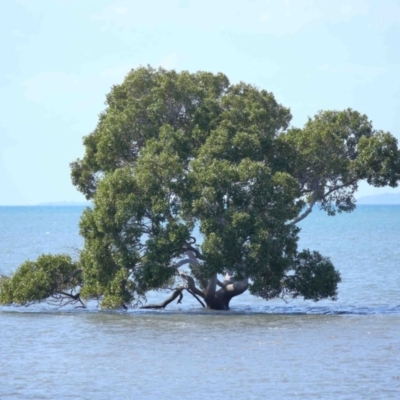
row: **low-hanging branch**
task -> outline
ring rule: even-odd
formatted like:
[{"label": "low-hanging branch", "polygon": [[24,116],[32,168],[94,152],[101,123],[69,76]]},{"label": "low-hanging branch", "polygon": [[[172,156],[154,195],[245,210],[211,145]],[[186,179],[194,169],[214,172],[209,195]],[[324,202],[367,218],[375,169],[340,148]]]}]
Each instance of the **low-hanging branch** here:
[{"label": "low-hanging branch", "polygon": [[200,300],[198,296],[188,288],[185,289],[188,291],[194,298],[195,296],[195,298],[202,306],[204,308],[206,307],[204,303]]},{"label": "low-hanging branch", "polygon": [[53,297],[57,296],[61,296],[59,298],[59,300],[65,299],[66,297],[68,305],[69,304],[80,303],[81,305],[81,307],[86,308],[85,304],[82,301],[80,297],[80,293],[74,294],[69,293],[62,291],[56,290],[54,293]]},{"label": "low-hanging branch", "polygon": [[139,307],[142,309],[162,309],[164,308],[173,301],[177,298],[179,297],[177,304],[181,303],[181,301],[183,297],[182,291],[184,290],[184,287],[179,287],[163,302],[159,304],[152,304],[146,305]]}]

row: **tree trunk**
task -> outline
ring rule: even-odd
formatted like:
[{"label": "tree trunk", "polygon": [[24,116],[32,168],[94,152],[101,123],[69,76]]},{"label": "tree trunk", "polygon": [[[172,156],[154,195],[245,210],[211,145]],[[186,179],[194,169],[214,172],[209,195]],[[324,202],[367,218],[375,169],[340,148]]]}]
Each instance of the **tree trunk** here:
[{"label": "tree trunk", "polygon": [[207,296],[205,299],[206,304],[208,309],[215,310],[229,310],[229,303],[232,297],[228,297],[221,289],[221,291],[217,291],[213,296]]},{"label": "tree trunk", "polygon": [[[205,295],[204,299],[208,308],[212,310],[229,310],[229,304],[231,299],[236,296],[240,295],[246,291],[248,287],[248,283],[247,279],[240,281],[234,281],[233,277],[228,272],[223,283],[219,283],[216,275],[212,278],[210,280],[207,286]],[[221,286],[220,290],[216,290],[217,285]]]},{"label": "tree trunk", "polygon": [[[216,274],[208,281],[207,285],[203,291],[198,289],[195,285],[194,279],[190,276],[184,273],[179,271],[179,275],[186,282],[187,288],[179,287],[163,302],[159,304],[153,304],[142,306],[141,309],[162,309],[179,297],[178,302],[179,304],[181,301],[183,296],[182,292],[185,288],[204,308],[206,304],[208,309],[215,310],[229,310],[229,306],[230,300],[234,297],[242,294],[248,287],[248,280],[246,279],[237,282],[229,271],[227,273],[223,282],[219,281]],[[201,299],[204,299],[205,305],[204,304]],[[216,290],[219,285],[220,289]]]}]

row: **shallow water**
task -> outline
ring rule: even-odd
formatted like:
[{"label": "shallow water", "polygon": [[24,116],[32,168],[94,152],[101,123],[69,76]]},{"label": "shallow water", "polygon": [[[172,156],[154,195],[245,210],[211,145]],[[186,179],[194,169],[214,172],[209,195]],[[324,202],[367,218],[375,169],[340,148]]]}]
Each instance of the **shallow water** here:
[{"label": "shallow water", "polygon": [[[201,398],[274,399],[291,398],[308,399],[400,399],[400,207],[365,206],[350,215],[328,218],[321,213],[315,213],[302,223],[301,246],[315,249],[330,257],[342,275],[338,302],[304,302],[299,300],[286,304],[279,300],[268,302],[245,295],[233,300],[231,312],[203,311],[193,299],[185,295],[183,305],[171,304],[169,309],[160,311],[132,310],[127,313],[101,313],[93,306],[90,310],[44,311],[42,307],[24,308],[0,308],[0,399],[104,399]],[[72,251],[70,247],[82,245],[77,233],[80,208],[41,210],[13,210],[14,215],[0,207],[0,257],[3,271],[11,272],[26,258],[34,258],[42,252]],[[149,297],[151,301],[160,299],[166,294],[156,293]]]},{"label": "shallow water", "polygon": [[4,313],[0,315],[2,331],[0,371],[2,378],[0,398],[69,399],[94,399],[169,398],[228,398],[249,399],[294,397],[299,398],[349,399],[398,398],[400,391],[400,334],[400,317],[391,315],[347,316],[337,315],[281,315],[271,314],[157,313],[116,314],[75,312],[71,313]]}]

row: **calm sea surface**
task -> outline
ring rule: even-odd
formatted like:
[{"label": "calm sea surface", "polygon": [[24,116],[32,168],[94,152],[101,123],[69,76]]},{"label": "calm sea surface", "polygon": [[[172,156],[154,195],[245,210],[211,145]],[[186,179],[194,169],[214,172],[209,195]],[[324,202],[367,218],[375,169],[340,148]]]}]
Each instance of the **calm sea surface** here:
[{"label": "calm sea surface", "polygon": [[[342,275],[338,302],[323,301],[316,303],[297,300],[288,304],[278,300],[268,302],[245,295],[233,300],[229,312],[204,312],[192,299],[185,296],[182,306],[174,304],[164,311],[133,310],[126,313],[103,313],[93,306],[88,310],[50,310],[44,307],[22,308],[0,307],[0,399],[151,399],[155,398],[204,399],[280,399],[287,398],[312,399],[400,399],[400,206],[359,206],[354,213],[329,217],[317,211],[302,222],[300,248],[310,248],[330,257]],[[83,207],[0,207],[0,273],[12,273],[25,259],[34,259],[42,253],[67,253],[74,255],[83,244],[78,232],[78,223]],[[151,301],[161,300],[165,294],[158,293],[149,297]]]}]

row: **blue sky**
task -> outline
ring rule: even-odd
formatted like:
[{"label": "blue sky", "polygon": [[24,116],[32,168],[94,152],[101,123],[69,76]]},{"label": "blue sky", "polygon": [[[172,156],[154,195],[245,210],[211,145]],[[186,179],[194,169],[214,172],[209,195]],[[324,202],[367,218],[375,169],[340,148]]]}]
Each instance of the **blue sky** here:
[{"label": "blue sky", "polygon": [[[400,140],[400,0],[392,0],[128,0],[2,0],[0,4],[0,37],[2,53],[0,67],[1,112],[0,125],[0,205],[20,205],[59,201],[83,201],[83,196],[71,185],[69,163],[83,155],[82,137],[92,131],[104,106],[105,95],[113,84],[120,83],[131,68],[149,64],[178,70],[223,72],[234,82],[244,81],[273,92],[279,102],[292,110],[294,126],[300,126],[319,110],[352,108],[368,115],[376,129],[388,130]],[[358,197],[383,192],[400,192],[400,188],[374,189],[362,183]]]}]

